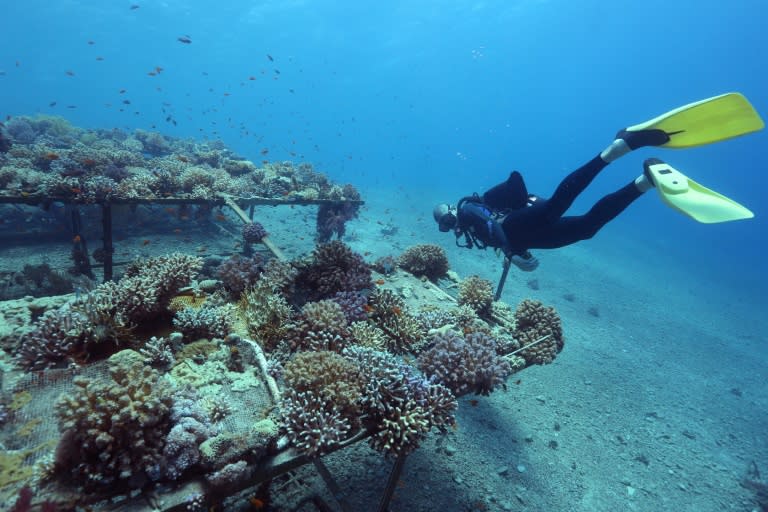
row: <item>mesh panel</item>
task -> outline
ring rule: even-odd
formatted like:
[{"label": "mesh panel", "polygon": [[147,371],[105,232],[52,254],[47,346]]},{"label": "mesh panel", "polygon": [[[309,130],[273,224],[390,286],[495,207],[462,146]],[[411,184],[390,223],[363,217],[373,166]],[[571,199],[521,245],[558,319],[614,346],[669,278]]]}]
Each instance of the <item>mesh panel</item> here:
[{"label": "mesh panel", "polygon": [[[81,376],[91,379],[109,379],[107,361],[99,361],[74,370],[49,370],[26,375],[13,384],[5,383],[2,392],[2,402],[9,405],[11,412],[9,420],[0,430],[0,512],[10,509],[23,485],[38,486],[42,468],[52,461],[60,436],[55,405],[63,394],[72,392],[75,387],[72,381],[75,376]],[[250,387],[246,391],[234,390],[231,382],[223,381],[219,392],[213,400],[226,399],[231,406],[231,413],[217,423],[220,431],[234,433],[251,431],[255,423],[264,418],[274,405],[266,384],[261,378],[259,387]],[[253,372],[257,367],[249,362],[255,360],[253,348],[243,341],[238,347],[246,364],[246,372]],[[168,494],[158,493],[164,509],[172,507],[183,501],[185,497],[168,489]],[[42,483],[35,495],[43,496],[48,490]]]}]

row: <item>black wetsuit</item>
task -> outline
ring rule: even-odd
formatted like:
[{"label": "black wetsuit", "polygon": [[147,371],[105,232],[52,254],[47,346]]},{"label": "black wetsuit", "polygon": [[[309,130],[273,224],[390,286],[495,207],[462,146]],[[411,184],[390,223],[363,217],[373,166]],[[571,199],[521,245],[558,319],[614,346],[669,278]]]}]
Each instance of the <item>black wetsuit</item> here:
[{"label": "black wetsuit", "polygon": [[632,181],[617,191],[602,198],[583,216],[563,216],[578,196],[607,164],[599,155],[567,176],[559,185],[550,199],[544,199],[529,195],[519,173],[513,172],[507,181],[492,188],[481,197],[476,195],[476,200],[469,199],[461,202],[457,214],[458,233],[467,232],[473,240],[474,245],[495,247],[504,250],[507,256],[526,255],[529,249],[548,249],[561,247],[593,237],[607,222],[613,219],[642,194]]}]

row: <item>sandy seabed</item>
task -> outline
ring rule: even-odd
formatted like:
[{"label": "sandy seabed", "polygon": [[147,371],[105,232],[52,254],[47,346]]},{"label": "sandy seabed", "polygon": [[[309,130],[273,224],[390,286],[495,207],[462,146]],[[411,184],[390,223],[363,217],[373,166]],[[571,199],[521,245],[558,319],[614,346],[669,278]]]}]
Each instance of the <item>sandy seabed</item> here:
[{"label": "sandy seabed", "polygon": [[[538,251],[541,266],[533,274],[511,270],[502,299],[513,306],[528,297],[555,307],[563,318],[566,347],[552,365],[531,367],[509,379],[507,388],[486,397],[462,397],[457,415],[458,428],[445,436],[433,435],[407,459],[390,511],[759,511],[754,491],[741,485],[752,462],[768,474],[768,443],[765,436],[768,412],[765,299],[743,297],[719,283],[700,278],[693,269],[654,265],[654,247],[628,239],[616,239],[614,233],[558,251]],[[455,248],[453,237],[436,231],[428,206],[401,196],[396,209],[381,195],[371,198],[364,194],[368,202],[357,220],[349,223],[345,241],[371,261],[382,255],[396,255],[416,243],[436,243],[446,248],[452,268],[464,277],[474,274],[497,282],[502,261],[491,252]],[[375,510],[393,462],[361,443],[323,458],[354,511]],[[257,214],[289,259],[312,249],[312,211],[267,208]],[[296,473],[306,491],[322,494],[328,503],[335,502],[312,466],[305,466]],[[119,260],[161,249],[161,240],[147,246],[140,240],[117,243]],[[194,236],[187,246],[181,243],[173,249],[193,252],[201,242]],[[288,503],[275,495],[275,510]],[[236,223],[226,230],[237,236]],[[300,510],[317,510],[309,504]],[[218,244],[213,236],[206,245]]]},{"label": "sandy seabed", "polygon": [[[502,300],[513,305],[530,296],[556,308],[563,319],[566,347],[552,365],[531,367],[510,379],[507,389],[479,399],[463,398],[457,415],[458,429],[444,437],[434,436],[408,458],[391,507],[392,511],[729,511],[759,511],[754,492],[741,485],[751,463],[768,472],[768,385],[765,378],[768,361],[765,349],[765,297],[752,300],[696,274],[694,269],[654,265],[654,248],[629,239],[588,241],[562,250],[536,252],[542,263],[535,273],[510,272]],[[452,268],[462,276],[476,274],[496,282],[502,262],[492,252],[454,248],[453,237],[436,231],[428,207],[419,212],[419,204],[394,211],[385,204],[369,203],[360,220],[350,224],[351,246],[377,255],[398,252],[416,243],[437,243],[447,249]],[[357,510],[374,510],[392,463],[362,445],[328,456],[325,461]],[[380,231],[389,224],[399,226],[396,234],[384,238]]]}]

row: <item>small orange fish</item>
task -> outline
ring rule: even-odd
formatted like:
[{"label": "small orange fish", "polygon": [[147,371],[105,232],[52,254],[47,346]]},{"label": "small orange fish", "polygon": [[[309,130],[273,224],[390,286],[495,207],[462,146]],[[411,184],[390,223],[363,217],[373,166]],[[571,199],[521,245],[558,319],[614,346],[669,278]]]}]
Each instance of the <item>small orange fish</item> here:
[{"label": "small orange fish", "polygon": [[145,246],[151,243],[152,242],[148,239],[144,239],[142,242],[142,245]]},{"label": "small orange fish", "polygon": [[179,234],[183,232],[181,229],[177,228],[173,230],[174,233]]},{"label": "small orange fish", "polygon": [[77,243],[81,242],[81,238],[80,235],[75,235],[73,238],[73,242],[76,243]]},{"label": "small orange fish", "polygon": [[363,310],[368,313],[374,311],[374,308],[371,306],[367,304],[366,303],[363,307]]},{"label": "small orange fish", "polygon": [[44,155],[44,158],[51,161],[56,160],[57,160],[61,157],[56,153],[50,152]]},{"label": "small orange fish", "polygon": [[377,279],[374,284],[381,285],[385,284],[385,280],[383,279]]},{"label": "small orange fish", "polygon": [[256,510],[259,510],[265,507],[265,502],[262,500],[254,496],[255,497],[250,497],[248,500],[252,507]]},{"label": "small orange fish", "polygon": [[401,308],[394,306],[392,307],[392,311],[396,316],[400,316],[402,313],[402,312]]},{"label": "small orange fish", "polygon": [[79,194],[83,191],[81,189],[74,187],[72,187],[71,190],[72,193],[75,194]]},{"label": "small orange fish", "polygon": [[479,401],[476,399],[471,399],[468,401],[471,406],[476,407],[478,405]]}]

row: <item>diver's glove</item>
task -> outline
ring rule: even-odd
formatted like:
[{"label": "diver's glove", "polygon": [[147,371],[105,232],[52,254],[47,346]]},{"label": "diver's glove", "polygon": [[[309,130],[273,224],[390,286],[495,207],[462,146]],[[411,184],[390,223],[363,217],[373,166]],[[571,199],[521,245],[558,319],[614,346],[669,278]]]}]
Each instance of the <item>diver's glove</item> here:
[{"label": "diver's glove", "polygon": [[528,251],[527,251],[521,255],[513,255],[509,256],[510,261],[514,264],[521,270],[526,272],[530,272],[536,269],[539,264],[539,260],[535,257]]}]

